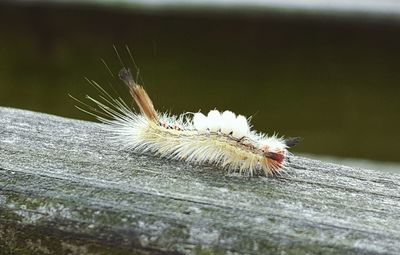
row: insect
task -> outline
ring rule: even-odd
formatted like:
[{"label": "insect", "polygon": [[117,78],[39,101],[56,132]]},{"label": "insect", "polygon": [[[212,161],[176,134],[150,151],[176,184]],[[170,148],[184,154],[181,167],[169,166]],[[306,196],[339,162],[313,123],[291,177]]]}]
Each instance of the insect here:
[{"label": "insect", "polygon": [[252,130],[248,119],[242,115],[237,115],[230,111],[224,111],[212,110],[206,115],[200,112],[192,113],[185,113],[178,116],[157,112],[149,96],[143,87],[136,82],[130,70],[124,67],[119,73],[119,77],[127,86],[131,95],[139,108],[140,112],[136,112],[120,98],[114,98],[95,82],[91,81],[101,94],[101,100],[87,96],[98,108],[93,113],[77,107],[81,110],[93,115],[99,120],[107,125],[103,126],[113,134],[112,140],[127,149],[142,153],[152,153],[164,158],[174,159],[196,164],[210,164],[222,169],[247,175],[252,176],[258,173],[262,173],[268,176],[274,176],[283,172],[287,162],[287,158],[290,154],[287,149],[299,143],[299,138],[281,138],[275,135],[269,136]]}]

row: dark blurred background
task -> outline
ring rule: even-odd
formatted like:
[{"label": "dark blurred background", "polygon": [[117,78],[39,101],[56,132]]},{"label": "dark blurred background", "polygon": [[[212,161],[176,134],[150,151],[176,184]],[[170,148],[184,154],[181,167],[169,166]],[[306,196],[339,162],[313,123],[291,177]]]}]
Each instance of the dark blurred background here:
[{"label": "dark blurred background", "polygon": [[93,118],[74,108],[75,103],[67,94],[82,98],[87,94],[95,95],[96,91],[83,78],[87,77],[110,89],[110,83],[129,100],[120,82],[111,76],[99,59],[104,59],[115,74],[121,67],[112,45],[118,48],[124,61],[130,63],[125,45],[129,46],[140,69],[140,75],[158,109],[175,113],[201,110],[205,112],[211,109],[230,110],[248,116],[253,115],[253,125],[258,130],[270,133],[276,132],[286,136],[300,136],[304,139],[294,152],[386,161],[400,161],[398,148],[400,124],[399,116],[400,97],[400,19],[359,15],[335,15],[284,11],[251,9],[175,8],[137,8],[127,5],[123,6],[69,3],[48,2],[1,2],[0,10],[0,105],[49,113],[73,118],[93,120]]}]

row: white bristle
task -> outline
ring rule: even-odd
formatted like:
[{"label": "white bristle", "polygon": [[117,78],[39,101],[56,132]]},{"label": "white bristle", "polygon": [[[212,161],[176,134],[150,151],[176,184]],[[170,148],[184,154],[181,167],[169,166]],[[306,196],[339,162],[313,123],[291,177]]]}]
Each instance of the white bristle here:
[{"label": "white bristle", "polygon": [[246,118],[242,115],[238,115],[235,121],[235,126],[234,124],[232,136],[238,139],[248,135],[250,131],[250,129]]},{"label": "white bristle", "polygon": [[194,127],[199,133],[203,133],[207,132],[208,125],[208,121],[207,117],[203,114],[199,112],[197,113],[195,113],[193,117],[193,123]]},{"label": "white bristle", "polygon": [[208,124],[208,128],[210,131],[211,132],[216,132],[220,130],[221,126],[221,124],[222,120],[220,112],[217,110],[212,110],[208,113],[207,118]]},{"label": "white bristle", "polygon": [[229,111],[224,111],[221,116],[222,117],[221,128],[221,132],[225,134],[230,134],[233,130],[236,120],[236,116],[233,112]]},{"label": "white bristle", "polygon": [[266,137],[259,142],[260,148],[267,146],[269,151],[275,152],[280,151],[285,151],[287,147],[285,144],[283,139],[281,138],[279,138],[274,135],[275,136]]}]

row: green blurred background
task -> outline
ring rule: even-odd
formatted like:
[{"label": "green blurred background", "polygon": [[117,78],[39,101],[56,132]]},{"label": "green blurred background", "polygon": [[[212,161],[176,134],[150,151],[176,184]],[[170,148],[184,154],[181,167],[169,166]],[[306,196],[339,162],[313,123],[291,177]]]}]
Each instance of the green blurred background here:
[{"label": "green blurred background", "polygon": [[400,123],[398,116],[400,107],[400,21],[396,19],[338,16],[271,11],[208,9],[145,9],[132,6],[99,6],[92,4],[11,3],[2,2],[0,8],[0,105],[49,113],[73,118],[93,120],[93,118],[75,109],[75,103],[67,94],[82,98],[87,94],[96,95],[95,89],[89,86],[84,77],[94,80],[108,88],[110,83],[129,100],[119,80],[113,79],[99,59],[104,59],[115,74],[121,68],[112,45],[116,45],[127,64],[129,59],[124,47],[129,46],[141,71],[141,77],[158,109],[175,113],[201,110],[205,112],[211,109],[230,110],[248,116],[253,115],[253,124],[257,130],[269,133],[277,132],[286,136],[299,136],[304,139],[294,152],[385,161],[400,161],[398,148]]}]

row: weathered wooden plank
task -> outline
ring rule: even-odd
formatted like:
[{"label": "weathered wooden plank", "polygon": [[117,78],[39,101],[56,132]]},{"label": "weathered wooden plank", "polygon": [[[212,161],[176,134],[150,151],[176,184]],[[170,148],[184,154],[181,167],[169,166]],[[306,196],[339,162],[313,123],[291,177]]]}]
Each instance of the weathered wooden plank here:
[{"label": "weathered wooden plank", "polygon": [[229,176],[225,173],[210,167],[189,165],[185,163],[160,159],[151,155],[139,155],[116,147],[109,141],[107,133],[101,130],[100,124],[63,118],[45,114],[0,107],[0,245],[2,253],[23,254],[158,254],[166,253],[187,254],[319,254],[348,254],[352,253],[373,254],[396,254],[400,249],[400,216],[399,175],[362,169],[358,169],[297,157],[291,159],[290,176],[279,178]]}]

